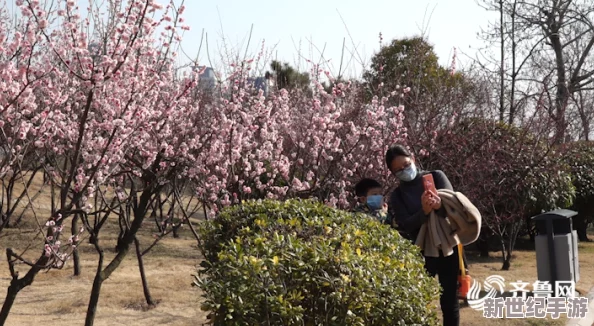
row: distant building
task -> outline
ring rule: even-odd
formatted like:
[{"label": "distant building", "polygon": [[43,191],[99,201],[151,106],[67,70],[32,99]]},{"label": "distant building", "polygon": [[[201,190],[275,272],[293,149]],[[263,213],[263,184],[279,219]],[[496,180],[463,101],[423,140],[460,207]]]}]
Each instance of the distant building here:
[{"label": "distant building", "polygon": [[256,90],[262,90],[264,94],[264,96],[268,96],[270,91],[270,80],[265,77],[251,77],[247,79],[247,82]]},{"label": "distant building", "polygon": [[91,56],[101,55],[101,44],[97,42],[91,42],[88,46],[88,50]]},{"label": "distant building", "polygon": [[268,72],[267,71],[264,77],[251,77],[247,79],[247,82],[256,90],[262,90],[265,96],[267,97],[270,93],[271,90],[274,86],[274,80],[273,75]]},{"label": "distant building", "polygon": [[100,43],[96,42],[93,42],[88,45],[88,49],[90,57],[92,58],[95,63],[95,65],[99,65],[101,63],[102,59],[102,48]]},{"label": "distant building", "polygon": [[203,66],[198,68],[199,71],[204,69],[204,71],[203,72],[199,74],[199,79],[198,86],[202,89],[208,90],[212,90],[216,87],[217,83],[217,82],[214,69],[210,67],[206,67],[206,68]]}]

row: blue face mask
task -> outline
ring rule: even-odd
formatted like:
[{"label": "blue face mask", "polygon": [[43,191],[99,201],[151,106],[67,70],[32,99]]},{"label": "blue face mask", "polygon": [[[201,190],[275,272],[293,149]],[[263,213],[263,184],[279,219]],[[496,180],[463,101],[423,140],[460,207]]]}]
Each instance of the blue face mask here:
[{"label": "blue face mask", "polygon": [[378,210],[382,209],[382,204],[383,196],[381,195],[371,195],[373,196],[368,196],[366,202],[369,208],[373,210]]},{"label": "blue face mask", "polygon": [[411,181],[415,179],[417,175],[417,170],[415,165],[411,164],[410,166],[403,170],[397,173],[396,176],[401,180],[406,182]]}]

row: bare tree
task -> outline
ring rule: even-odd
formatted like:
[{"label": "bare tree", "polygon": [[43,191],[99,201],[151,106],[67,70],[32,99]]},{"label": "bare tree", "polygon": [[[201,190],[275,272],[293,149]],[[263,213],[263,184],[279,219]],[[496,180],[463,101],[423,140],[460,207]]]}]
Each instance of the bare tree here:
[{"label": "bare tree", "polygon": [[[594,3],[587,0],[532,0],[528,1],[518,1],[514,9],[514,13],[523,29],[538,31],[532,38],[542,54],[535,63],[533,68],[542,68],[538,73],[542,76],[547,76],[552,72],[551,76],[554,86],[554,106],[550,116],[555,120],[555,143],[567,141],[569,128],[568,111],[574,94],[584,91],[594,89],[594,68],[587,64],[592,58],[592,48],[594,44]],[[537,41],[544,38],[544,42]]]},{"label": "bare tree", "polygon": [[579,139],[582,139],[588,141],[592,139],[591,136],[592,123],[594,119],[594,92],[586,90],[581,90],[573,94],[573,101],[575,104],[577,116],[579,119],[581,129],[578,135]]},{"label": "bare tree", "polygon": [[[481,0],[480,3],[486,10],[499,12],[499,20],[482,33],[491,48],[497,47],[499,53],[479,60],[484,70],[498,76],[498,84],[499,120],[511,123],[524,123],[524,115],[533,116],[534,110],[544,108],[548,115],[547,119],[555,120],[552,137],[555,143],[560,143],[573,138],[588,138],[592,111],[585,92],[594,90],[594,67],[589,63],[593,57],[592,50],[594,43],[594,3],[586,0],[500,0],[496,2]],[[544,90],[546,97],[540,98]]]},{"label": "bare tree", "polygon": [[519,19],[519,1],[500,0],[496,2],[481,0],[480,5],[489,11],[496,11],[499,15],[499,20],[484,31],[481,36],[487,43],[488,48],[498,48],[498,53],[481,57],[477,61],[485,71],[497,76],[498,88],[493,88],[498,104],[499,121],[511,124],[518,123],[522,124],[526,116],[532,116],[531,112],[524,112],[530,99],[534,99],[540,91],[534,88],[533,82],[539,82],[538,78],[534,79],[531,63],[534,62],[534,57],[543,41],[543,37],[535,37],[535,26],[528,26]]}]

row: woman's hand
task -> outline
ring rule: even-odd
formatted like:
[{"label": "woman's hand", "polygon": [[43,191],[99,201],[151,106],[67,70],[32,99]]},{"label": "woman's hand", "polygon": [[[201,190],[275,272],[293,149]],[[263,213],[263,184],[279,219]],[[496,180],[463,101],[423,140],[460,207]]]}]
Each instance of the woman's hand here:
[{"label": "woman's hand", "polygon": [[422,199],[422,205],[425,215],[427,215],[432,212],[431,211],[435,210],[439,210],[441,207],[441,198],[436,194],[430,191],[425,191],[422,196],[421,201]]},{"label": "woman's hand", "polygon": [[439,210],[441,207],[441,199],[438,195],[433,192],[430,192],[431,199],[432,203],[431,206],[433,210]]}]

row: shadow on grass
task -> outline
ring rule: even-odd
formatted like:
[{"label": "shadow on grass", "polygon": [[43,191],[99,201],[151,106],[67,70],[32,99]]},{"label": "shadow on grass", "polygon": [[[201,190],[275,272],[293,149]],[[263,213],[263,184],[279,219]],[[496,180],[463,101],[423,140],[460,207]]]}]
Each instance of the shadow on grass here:
[{"label": "shadow on grass", "polygon": [[467,262],[468,264],[485,263],[503,263],[503,259],[499,256],[494,256],[491,252],[489,257],[482,257],[479,252],[474,252],[466,251],[466,256]]}]

